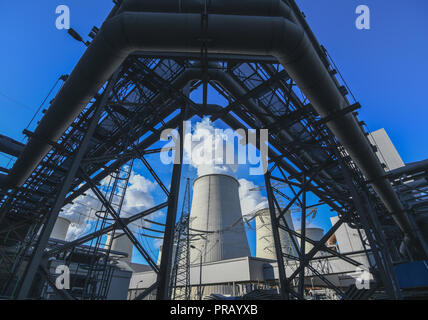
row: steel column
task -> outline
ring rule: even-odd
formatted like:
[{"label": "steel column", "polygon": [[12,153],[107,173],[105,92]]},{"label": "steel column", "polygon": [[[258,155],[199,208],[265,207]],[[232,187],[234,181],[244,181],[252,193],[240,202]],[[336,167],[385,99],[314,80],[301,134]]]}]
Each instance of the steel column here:
[{"label": "steel column", "polygon": [[300,231],[302,238],[301,236],[300,247],[300,257],[299,259],[301,268],[299,278],[299,289],[298,291],[301,296],[304,297],[304,293],[305,269],[304,263],[306,252],[305,253],[306,247],[306,191],[305,187],[306,183],[306,175],[304,175],[304,177],[303,181],[304,181],[302,189],[303,191],[302,195],[301,214],[301,231]]},{"label": "steel column", "polygon": [[289,300],[289,291],[290,293],[289,283],[286,276],[285,269],[284,261],[280,239],[278,226],[277,225],[278,223],[273,198],[274,197],[272,189],[270,182],[270,174],[266,172],[265,177],[265,181],[266,191],[268,199],[270,216],[271,221],[271,225],[275,248],[276,258],[277,256],[278,269],[280,289],[281,297],[285,300]]}]

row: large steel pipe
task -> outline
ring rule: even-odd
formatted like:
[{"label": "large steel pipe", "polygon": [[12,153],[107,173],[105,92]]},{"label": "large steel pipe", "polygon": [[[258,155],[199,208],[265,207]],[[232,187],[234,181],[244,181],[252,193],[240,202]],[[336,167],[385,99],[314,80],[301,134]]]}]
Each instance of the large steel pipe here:
[{"label": "large steel pipe", "polygon": [[[275,56],[309,99],[319,114],[324,117],[334,114],[348,105],[302,28],[291,21],[278,17],[242,16],[210,14],[205,34],[201,29],[201,14],[130,13],[125,12],[106,21],[95,39],[82,57],[35,132],[37,136],[53,141],[57,140],[95,94],[129,54],[137,50],[149,51],[200,52],[202,38],[211,39],[207,43],[209,53],[272,55]],[[414,231],[405,213],[402,205],[390,184],[384,177],[384,171],[369,142],[363,133],[355,117],[351,114],[333,118],[328,124],[331,130],[345,147],[350,155],[360,168],[400,227],[408,237],[414,238]],[[8,181],[11,186],[22,185],[51,147],[41,139],[31,139],[12,169]]]},{"label": "large steel pipe", "polygon": [[18,157],[24,148],[25,145],[19,142],[8,137],[4,136],[0,134],[0,152],[2,152],[15,157]]},{"label": "large steel pipe", "polygon": [[393,178],[397,178],[403,175],[411,175],[423,171],[428,172],[428,159],[420,161],[411,163],[410,163],[405,166],[391,171],[387,174],[388,178],[392,179]]},{"label": "large steel pipe", "polygon": [[0,190],[2,185],[6,185],[7,181],[7,175],[0,173]]},{"label": "large steel pipe", "polygon": [[117,13],[128,12],[148,12],[181,13],[200,13],[204,12],[206,3],[206,10],[208,14],[222,14],[237,15],[260,16],[270,16],[283,17],[293,21],[298,21],[294,15],[292,9],[281,0],[245,0],[244,4],[242,0],[217,0],[213,1],[197,0],[124,0]]},{"label": "large steel pipe", "polygon": [[[206,10],[206,14],[220,14],[277,17],[283,17],[294,22],[302,27],[306,32],[310,40],[319,54],[322,56],[326,55],[322,51],[320,46],[314,34],[305,21],[298,8],[294,0],[245,0],[245,4],[240,0],[216,0],[212,1],[198,0],[140,0],[124,0],[117,11],[117,13],[137,11],[135,12],[154,12],[177,13],[201,13]],[[327,58],[322,57],[325,64],[328,65]]]}]

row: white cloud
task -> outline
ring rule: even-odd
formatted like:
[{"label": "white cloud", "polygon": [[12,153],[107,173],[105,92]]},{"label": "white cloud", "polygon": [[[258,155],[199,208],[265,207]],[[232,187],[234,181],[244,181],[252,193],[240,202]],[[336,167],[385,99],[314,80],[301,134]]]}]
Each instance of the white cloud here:
[{"label": "white cloud", "polygon": [[159,250],[163,243],[163,239],[155,239],[153,243],[154,248],[157,250]]},{"label": "white cloud", "polygon": [[242,214],[243,216],[255,213],[259,210],[268,207],[268,203],[266,197],[263,196],[260,191],[256,190],[252,191],[251,190],[257,187],[253,182],[245,179],[239,179],[240,186],[239,190],[239,194],[241,206]]},{"label": "white cloud", "polygon": [[190,163],[197,171],[198,176],[201,176],[211,174],[224,174],[234,176],[238,166],[235,164],[229,164],[225,161],[227,145],[232,146],[233,144],[233,140],[224,131],[216,129],[209,118],[205,118],[198,122],[194,125],[193,132],[188,132],[185,138],[184,145],[184,163]]},{"label": "white cloud", "polygon": [[154,206],[154,200],[151,194],[155,189],[156,185],[155,183],[149,180],[144,177],[133,172],[130,178],[129,183],[126,194],[123,208],[122,212],[122,216],[130,216],[142,211],[149,209]]},{"label": "white cloud", "polygon": [[[209,118],[203,118],[201,121],[194,124],[192,133],[187,133],[184,145],[184,151],[185,163],[190,163],[192,167],[196,168],[198,176],[213,174],[224,174],[236,177],[236,172],[238,168],[238,164],[225,164],[226,148],[235,148],[235,141],[232,131],[217,131],[213,124]],[[239,191],[239,195],[241,204],[242,214],[245,215],[255,212],[268,206],[267,199],[258,191],[249,191],[257,187],[253,182],[245,179],[239,179],[240,186]],[[204,160],[208,160],[201,164],[194,159],[195,154],[203,158],[202,149],[206,150],[207,147],[212,150]],[[223,157],[216,155],[215,150],[223,148]]]},{"label": "white cloud", "polygon": [[[71,241],[79,237],[85,233],[89,232],[91,225],[90,223],[97,220],[100,213],[96,212],[101,209],[101,203],[97,198],[93,192],[90,190],[83,195],[75,199],[73,203],[64,207],[61,216],[71,221],[71,225],[67,234],[67,240]],[[154,206],[154,199],[152,195],[156,187],[155,183],[136,173],[132,172],[121,212],[121,216],[128,217],[145,210],[149,209]],[[107,190],[111,179],[107,178],[101,181],[101,190]],[[136,229],[136,225],[142,223],[137,221],[129,226],[134,232]],[[116,204],[120,203],[118,197],[113,199],[112,203]],[[151,218],[158,215],[155,212]]]},{"label": "white cloud", "polygon": [[71,223],[68,230],[67,235],[67,240],[72,240],[76,239],[81,235],[84,233],[88,232],[90,230],[91,226],[89,223]]}]

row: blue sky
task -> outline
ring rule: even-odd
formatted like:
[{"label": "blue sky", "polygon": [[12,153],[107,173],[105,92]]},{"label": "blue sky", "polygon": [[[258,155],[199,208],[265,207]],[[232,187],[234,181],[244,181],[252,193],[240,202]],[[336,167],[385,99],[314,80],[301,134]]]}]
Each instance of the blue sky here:
[{"label": "blue sky", "polygon": [[[428,82],[426,76],[428,72],[428,20],[425,15],[428,10],[428,2],[421,0],[398,1],[370,0],[297,0],[300,6],[319,41],[325,46],[335,61],[349,86],[362,106],[360,118],[365,121],[371,131],[381,128],[385,128],[405,162],[412,162],[428,158],[428,128],[426,121],[428,114],[428,106],[425,96],[428,89]],[[354,25],[356,14],[354,14],[355,8],[361,4],[368,5],[371,11],[371,29],[362,31],[356,29]]]},{"label": "blue sky", "polygon": [[[425,95],[428,89],[426,76],[428,72],[428,20],[425,16],[428,9],[428,2],[421,0],[398,1],[370,0],[297,0],[308,21],[319,41],[327,48],[357,99],[361,104],[360,119],[365,121],[371,131],[384,127],[406,163],[428,158],[428,111]],[[86,48],[71,38],[64,30],[60,31],[55,28],[55,8],[62,3],[71,8],[71,25],[86,39],[93,25],[99,27],[113,6],[110,0],[64,0],[22,1],[2,0],[0,4],[0,38],[3,44],[0,53],[0,133],[22,141],[22,131],[27,125],[57,79],[60,75],[70,73]],[[371,12],[371,29],[363,31],[355,29],[355,8],[361,4],[369,5]],[[158,167],[161,177],[169,184],[169,169]],[[329,220],[318,218],[317,223],[326,229],[329,225]],[[0,155],[0,166],[6,166],[8,159]],[[185,175],[191,176],[196,173],[190,169]],[[211,102],[216,103],[217,98],[213,96]],[[237,175],[245,176],[241,169]],[[329,216],[328,210],[322,210]],[[253,238],[251,244],[254,250]]]}]

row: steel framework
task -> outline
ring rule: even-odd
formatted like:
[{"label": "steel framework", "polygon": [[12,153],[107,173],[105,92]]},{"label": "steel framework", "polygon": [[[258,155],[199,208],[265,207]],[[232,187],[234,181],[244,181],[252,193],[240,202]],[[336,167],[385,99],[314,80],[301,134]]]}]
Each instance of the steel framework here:
[{"label": "steel framework", "polygon": [[[158,299],[168,299],[171,287],[172,257],[182,166],[180,161],[173,165],[169,189],[144,156],[161,151],[155,147],[163,129],[178,128],[182,133],[184,120],[210,115],[213,121],[219,119],[233,129],[269,129],[269,169],[265,177],[279,272],[279,284],[283,298],[304,299],[304,278],[307,273],[315,274],[342,297],[352,299],[358,296],[343,292],[317,271],[312,265],[318,252],[325,252],[357,267],[359,262],[326,247],[325,243],[344,222],[365,232],[368,241],[366,251],[376,283],[375,290],[366,293],[365,298],[378,291],[385,292],[389,298],[400,298],[400,292],[392,268],[391,246],[384,231],[385,226],[394,227],[394,237],[403,238],[392,217],[354,161],[328,126],[329,122],[350,116],[357,118],[358,102],[325,117],[319,114],[277,59],[271,56],[210,53],[206,38],[201,39],[201,53],[159,52],[136,52],[128,56],[111,78],[92,98],[90,102],[57,141],[48,141],[35,133],[26,132],[30,139],[47,142],[51,149],[21,187],[0,189],[0,293],[2,297],[23,299],[31,297],[31,288],[37,275],[46,273],[42,266],[45,259],[117,230],[122,230],[158,277],[158,281],[136,299],[142,299],[155,290]],[[166,202],[127,218],[122,218],[119,212],[99,189],[98,183],[134,159],[140,159],[165,194]],[[69,243],[57,245],[46,250],[53,226],[62,208],[83,194],[91,189],[103,206],[112,223]],[[163,239],[162,259],[159,267],[145,248],[129,228],[129,224],[166,207],[168,208]],[[341,218],[317,243],[306,237],[306,210],[321,205],[327,205]],[[286,230],[292,239],[301,238],[301,249],[294,243],[299,256],[293,257],[281,251],[278,229]],[[288,227],[283,215],[296,202],[302,210],[301,233],[296,233]],[[278,204],[280,195],[271,191],[274,180],[289,186],[294,195],[285,209]],[[316,51],[345,99],[349,91],[334,78],[337,70],[332,66],[324,49],[319,44]],[[228,101],[228,106],[208,104],[208,84]],[[284,257],[298,262],[298,268],[290,275],[285,273]],[[203,87],[203,101],[200,105],[189,98],[189,93]],[[294,1],[288,1],[295,15],[303,22],[307,32],[312,35]],[[202,34],[210,14],[206,5],[201,14]],[[318,203],[308,203],[308,193],[318,198]],[[182,160],[182,140],[181,149],[176,154],[177,160]],[[314,247],[306,253],[304,244],[310,244]],[[118,4],[110,16],[118,14]],[[291,285],[298,278],[298,287]],[[361,123],[361,131],[367,135]],[[276,210],[282,212],[277,218]]]},{"label": "steel framework", "polygon": [[170,298],[174,300],[190,300],[191,295],[190,278],[190,232],[189,228],[190,216],[190,181],[188,177],[186,184],[182,209],[179,222],[177,223],[174,240],[175,246],[175,251],[173,263],[171,282],[169,289],[170,289]]}]

